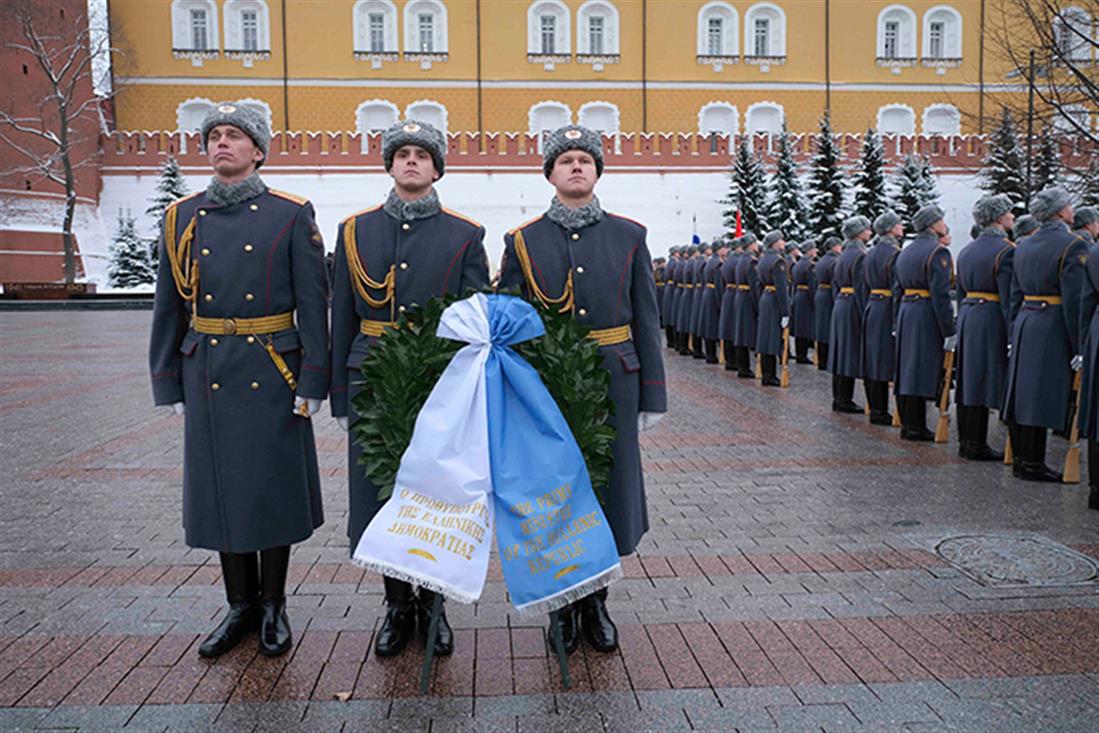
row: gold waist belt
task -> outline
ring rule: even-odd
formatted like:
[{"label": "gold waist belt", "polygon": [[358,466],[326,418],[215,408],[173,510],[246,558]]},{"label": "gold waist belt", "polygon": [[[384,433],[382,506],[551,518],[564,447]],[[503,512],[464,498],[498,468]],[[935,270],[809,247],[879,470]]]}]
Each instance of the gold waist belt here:
[{"label": "gold waist belt", "polygon": [[1029,302],[1042,302],[1051,305],[1061,305],[1063,301],[1061,296],[1049,295],[1024,295],[1024,301]]},{"label": "gold waist belt", "polygon": [[764,287],[764,291],[767,292],[775,292],[776,290],[776,286],[772,285],[765,285]]},{"label": "gold waist belt", "polygon": [[395,329],[399,326],[396,322],[372,320],[368,319],[363,319],[360,323],[360,333],[367,336],[376,337],[380,337],[386,327]]},{"label": "gold waist belt", "polygon": [[716,284],[712,283],[706,283],[706,288],[711,289],[716,289]]},{"label": "gold waist belt", "polygon": [[818,289],[829,289],[829,291],[832,287],[833,286],[829,283],[821,283],[817,285]]},{"label": "gold waist belt", "polygon": [[688,287],[684,284],[682,283],[678,283],[677,282],[676,287],[680,288],[684,288]]},{"label": "gold waist belt", "polygon": [[923,298],[930,298],[930,292],[925,289],[905,289],[903,293],[905,297],[906,296],[915,296]]},{"label": "gold waist belt", "polygon": [[725,285],[726,289],[735,290],[738,288],[738,285],[734,283],[728,283]]},{"label": "gold waist belt", "polygon": [[809,290],[809,286],[806,284],[799,284],[795,286],[797,290]]},{"label": "gold waist belt", "polygon": [[610,346],[619,344],[630,340],[630,327],[628,324],[621,326],[603,329],[594,329],[589,333],[587,337],[598,342],[599,346]]},{"label": "gold waist belt", "polygon": [[737,286],[738,290],[749,291],[750,289],[750,285],[746,284],[738,284]]},{"label": "gold waist belt", "polygon": [[661,280],[656,280],[655,282],[656,286],[661,287],[665,286],[665,281]]},{"label": "gold waist belt", "polygon": [[219,318],[194,316],[192,323],[193,328],[197,333],[216,335],[237,335],[268,334],[294,328],[293,311],[280,314],[256,318]]},{"label": "gold waist belt", "polygon": [[974,298],[994,302],[1000,302],[1001,299],[997,293],[973,291],[966,294],[966,298]]},{"label": "gold waist belt", "polygon": [[879,295],[888,297],[892,295],[892,291],[888,289],[871,289],[870,294],[873,295]]},{"label": "gold waist belt", "polygon": [[840,287],[840,294],[853,295],[855,291],[854,287]]}]

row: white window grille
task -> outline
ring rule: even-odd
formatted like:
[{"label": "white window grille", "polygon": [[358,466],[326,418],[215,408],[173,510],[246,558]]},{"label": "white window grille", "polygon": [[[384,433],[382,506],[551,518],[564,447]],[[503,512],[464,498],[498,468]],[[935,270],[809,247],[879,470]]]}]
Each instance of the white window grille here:
[{"label": "white window grille", "polygon": [[242,50],[253,51],[259,50],[259,34],[258,17],[257,12],[253,9],[250,9],[241,11]]},{"label": "white window grille", "polygon": [[191,42],[191,50],[199,50],[203,51],[208,50],[208,21],[206,9],[200,8],[192,8],[190,12]]},{"label": "white window grille", "polygon": [[708,19],[707,43],[708,55],[715,56],[719,56],[723,55],[723,19],[719,17],[712,17]]},{"label": "white window grille", "polygon": [[604,52],[604,38],[605,22],[603,16],[591,16],[589,19],[589,53],[593,55],[602,55]]}]

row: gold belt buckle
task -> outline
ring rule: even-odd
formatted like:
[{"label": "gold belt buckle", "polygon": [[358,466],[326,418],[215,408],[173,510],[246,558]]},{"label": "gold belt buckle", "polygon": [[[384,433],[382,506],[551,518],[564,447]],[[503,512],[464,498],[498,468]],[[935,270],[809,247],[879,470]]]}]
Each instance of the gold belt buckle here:
[{"label": "gold belt buckle", "polygon": [[225,335],[232,335],[236,334],[237,330],[237,324],[235,319],[231,318],[223,319],[223,330]]}]

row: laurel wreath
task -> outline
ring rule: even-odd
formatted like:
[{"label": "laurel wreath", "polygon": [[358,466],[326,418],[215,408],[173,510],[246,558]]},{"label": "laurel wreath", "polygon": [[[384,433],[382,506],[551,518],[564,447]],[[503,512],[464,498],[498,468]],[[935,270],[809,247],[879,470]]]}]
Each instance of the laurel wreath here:
[{"label": "laurel wreath", "polygon": [[[452,295],[434,299],[400,317],[397,329],[387,329],[373,345],[361,364],[361,389],[351,402],[358,417],[351,427],[352,439],[363,449],[360,462],[369,481],[378,487],[378,500],[389,499],[401,459],[410,442],[417,417],[437,381],[463,343],[435,336],[444,309],[460,298]],[[607,421],[615,409],[609,394],[610,374],[604,367],[597,343],[586,337],[590,329],[577,323],[571,314],[562,314],[535,304],[546,328],[543,336],[511,347],[535,369],[564,416],[586,462],[593,488],[601,504],[613,461],[612,448],[616,431]]]}]

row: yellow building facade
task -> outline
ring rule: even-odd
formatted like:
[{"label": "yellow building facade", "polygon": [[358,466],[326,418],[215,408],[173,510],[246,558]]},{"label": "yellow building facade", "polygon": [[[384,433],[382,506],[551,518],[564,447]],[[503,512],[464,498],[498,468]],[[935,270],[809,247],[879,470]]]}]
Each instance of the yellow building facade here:
[{"label": "yellow building facade", "polygon": [[889,134],[957,134],[989,129],[1001,103],[1017,103],[1022,87],[983,31],[1006,11],[1002,0],[910,0],[901,4],[871,0],[777,0],[773,2],[669,0],[109,0],[112,42],[121,49],[112,62],[117,87],[116,118],[120,130],[194,129],[212,103],[225,99],[247,99],[268,115],[274,130],[378,130],[398,118],[415,115],[453,131],[535,132],[575,121],[608,132],[777,132],[784,123],[794,132],[811,132],[827,109],[837,131],[860,132],[871,126]]}]

